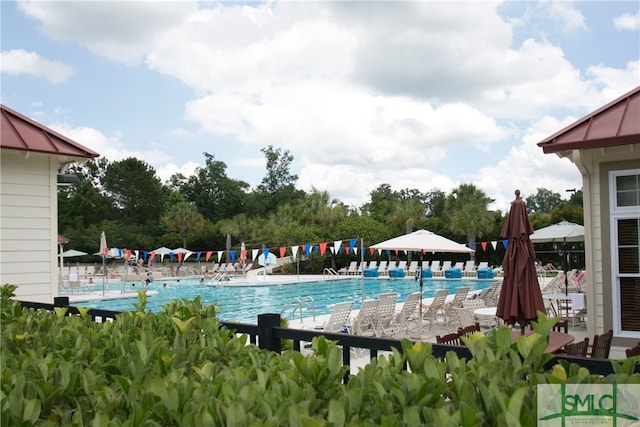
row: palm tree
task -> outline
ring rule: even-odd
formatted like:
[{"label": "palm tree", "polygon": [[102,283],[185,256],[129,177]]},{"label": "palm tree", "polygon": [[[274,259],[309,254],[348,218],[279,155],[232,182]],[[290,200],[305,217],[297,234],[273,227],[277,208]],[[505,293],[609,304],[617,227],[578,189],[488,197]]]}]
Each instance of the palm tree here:
[{"label": "palm tree", "polygon": [[492,224],[492,217],[487,208],[494,200],[486,196],[485,193],[477,188],[472,184],[462,184],[447,197],[445,204],[445,211],[449,219],[449,227],[452,232],[465,235],[469,243],[475,243],[476,237],[490,231]]}]

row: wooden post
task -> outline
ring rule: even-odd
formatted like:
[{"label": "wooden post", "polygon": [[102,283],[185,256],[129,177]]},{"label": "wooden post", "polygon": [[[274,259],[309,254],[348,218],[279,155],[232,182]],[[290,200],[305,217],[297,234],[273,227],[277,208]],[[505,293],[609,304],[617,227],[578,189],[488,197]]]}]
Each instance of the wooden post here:
[{"label": "wooden post", "polygon": [[275,338],[273,334],[273,327],[280,327],[280,314],[268,313],[267,314],[258,314],[258,341],[259,348],[277,352],[281,352],[281,342],[279,338]]}]

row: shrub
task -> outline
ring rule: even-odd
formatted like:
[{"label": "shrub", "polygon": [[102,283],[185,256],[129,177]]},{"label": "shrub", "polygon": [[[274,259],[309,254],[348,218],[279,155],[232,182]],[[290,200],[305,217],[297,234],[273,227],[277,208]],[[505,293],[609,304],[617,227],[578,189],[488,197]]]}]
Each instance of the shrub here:
[{"label": "shrub", "polygon": [[394,350],[389,356],[381,356],[352,376],[347,386],[341,383],[348,367],[343,366],[341,348],[321,337],[313,339],[311,356],[288,350],[281,354],[260,350],[221,325],[215,315],[216,305],[203,306],[199,298],[166,304],[162,313],[145,312],[145,294],[141,293],[137,311],[121,313],[115,322],[93,323],[87,315],[65,317],[66,308],[57,308],[55,312],[22,309],[20,303],[10,299],[16,287],[3,286],[1,290],[1,422],[2,426],[57,425],[119,426],[124,425],[187,426],[195,425],[264,426],[293,425],[315,426],[398,425],[535,425],[534,384],[568,382],[640,382],[629,363],[617,365],[617,375],[606,378],[590,375],[586,370],[565,364],[546,372],[543,367],[549,356],[543,352],[552,322],[540,321],[538,334],[520,338],[512,345],[508,329],[504,328],[488,335],[473,335],[467,343],[474,357],[468,361],[458,358],[452,351],[443,361],[432,356],[430,343],[402,341],[403,353]]}]

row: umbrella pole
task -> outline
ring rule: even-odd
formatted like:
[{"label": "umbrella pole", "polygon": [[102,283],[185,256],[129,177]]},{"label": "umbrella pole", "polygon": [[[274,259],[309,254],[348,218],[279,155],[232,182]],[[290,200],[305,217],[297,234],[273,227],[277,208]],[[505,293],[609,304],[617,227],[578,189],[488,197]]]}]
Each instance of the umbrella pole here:
[{"label": "umbrella pole", "polygon": [[420,254],[419,267],[419,285],[420,289],[419,308],[419,339],[422,339],[422,307],[423,285],[423,268],[422,270],[423,262],[423,253],[421,250]]},{"label": "umbrella pole", "polygon": [[[568,275],[570,266],[569,259],[569,254],[567,248],[566,238],[564,238],[564,253],[565,275],[565,296],[569,297],[568,296]],[[565,301],[566,316],[568,321],[569,315],[569,306],[567,301]]]}]

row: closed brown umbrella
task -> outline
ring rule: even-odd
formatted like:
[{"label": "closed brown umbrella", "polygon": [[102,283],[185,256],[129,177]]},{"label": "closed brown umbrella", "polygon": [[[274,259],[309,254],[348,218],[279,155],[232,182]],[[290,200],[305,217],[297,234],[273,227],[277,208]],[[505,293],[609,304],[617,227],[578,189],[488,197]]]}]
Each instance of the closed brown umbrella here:
[{"label": "closed brown umbrella", "polygon": [[505,224],[500,235],[509,241],[503,261],[504,278],[499,299],[495,314],[509,324],[519,323],[523,332],[526,325],[537,318],[537,311],[545,313],[545,308],[537,276],[535,265],[536,255],[529,237],[534,231],[527,214],[524,201],[520,197],[520,190],[515,191],[516,198],[511,204],[511,208]]}]

